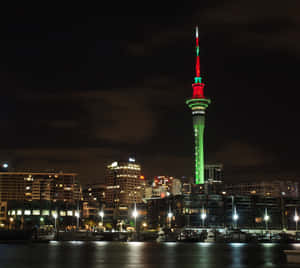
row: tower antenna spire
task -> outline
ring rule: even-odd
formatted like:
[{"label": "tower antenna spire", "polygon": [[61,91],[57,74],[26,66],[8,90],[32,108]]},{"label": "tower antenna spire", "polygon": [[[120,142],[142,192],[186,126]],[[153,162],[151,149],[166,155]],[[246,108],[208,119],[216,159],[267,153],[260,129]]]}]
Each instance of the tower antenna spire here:
[{"label": "tower antenna spire", "polygon": [[196,38],[196,72],[195,83],[201,83],[200,70],[200,61],[199,50],[200,52],[199,45],[199,30],[197,25],[195,30]]}]

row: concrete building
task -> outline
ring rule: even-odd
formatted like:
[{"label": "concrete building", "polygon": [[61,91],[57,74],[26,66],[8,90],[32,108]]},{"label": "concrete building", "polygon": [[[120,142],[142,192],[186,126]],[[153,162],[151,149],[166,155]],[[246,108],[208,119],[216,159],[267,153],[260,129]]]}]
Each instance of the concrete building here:
[{"label": "concrete building", "polygon": [[205,167],[204,171],[205,177],[205,181],[217,181],[222,182],[224,181],[223,164],[206,164]]},{"label": "concrete building", "polygon": [[102,184],[93,184],[85,186],[82,191],[82,196],[84,201],[96,201],[100,203],[104,203],[105,201],[105,197],[106,185]]}]

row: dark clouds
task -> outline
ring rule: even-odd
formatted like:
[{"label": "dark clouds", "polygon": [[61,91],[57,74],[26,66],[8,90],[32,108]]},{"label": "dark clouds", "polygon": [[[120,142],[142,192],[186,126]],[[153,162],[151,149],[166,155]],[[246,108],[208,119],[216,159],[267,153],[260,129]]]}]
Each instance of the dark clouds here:
[{"label": "dark clouds", "polygon": [[299,146],[297,121],[299,116],[298,101],[299,30],[300,24],[298,16],[299,4],[296,0],[284,4],[280,1],[234,1],[212,1],[189,7],[172,7],[163,14],[126,16],[125,8],[122,16],[99,13],[85,7],[75,12],[54,11],[32,14],[21,8],[7,20],[2,34],[0,74],[2,96],[0,100],[1,121],[0,158],[12,160],[16,168],[49,169],[53,168],[79,172],[83,182],[103,180],[105,164],[116,159],[133,155],[140,161],[147,176],[161,174],[191,176],[193,171],[193,141],[191,116],[184,102],[192,93],[191,85],[194,73],[194,26],[199,23],[200,33],[201,69],[206,86],[204,93],[213,99],[207,114],[205,136],[206,158],[208,162],[222,162],[225,166],[226,180],[231,181],[243,178],[262,178],[276,174],[298,176]]}]

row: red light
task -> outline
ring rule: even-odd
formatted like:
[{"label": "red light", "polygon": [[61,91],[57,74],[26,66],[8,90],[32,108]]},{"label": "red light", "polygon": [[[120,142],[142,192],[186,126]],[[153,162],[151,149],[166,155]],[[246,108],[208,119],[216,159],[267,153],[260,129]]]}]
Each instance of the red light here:
[{"label": "red light", "polygon": [[146,178],[142,175],[141,174],[140,179],[144,180]]},{"label": "red light", "polygon": [[205,98],[203,92],[204,84],[202,83],[196,83],[192,85],[193,89],[193,98]]}]

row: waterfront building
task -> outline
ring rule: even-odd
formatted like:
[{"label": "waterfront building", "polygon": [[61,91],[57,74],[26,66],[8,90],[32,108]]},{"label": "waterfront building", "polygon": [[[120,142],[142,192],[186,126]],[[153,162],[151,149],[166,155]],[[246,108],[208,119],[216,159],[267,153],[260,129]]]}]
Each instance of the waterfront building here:
[{"label": "waterfront building", "polygon": [[[267,210],[268,216],[268,229],[282,229],[295,230],[296,226],[295,219],[295,215],[300,215],[300,202],[298,198],[286,197],[275,197],[252,195],[238,195],[232,196],[224,194],[215,194],[211,195],[195,193],[185,194],[177,196],[171,196],[164,198],[154,198],[147,200],[148,209],[147,213],[148,225],[152,228],[162,227],[167,226],[168,220],[168,212],[172,211],[172,227],[177,228],[211,228],[266,229],[265,214]],[[205,212],[205,220],[200,216]],[[232,217],[236,214],[236,218]]]},{"label": "waterfront building", "polygon": [[273,181],[261,181],[247,182],[236,184],[225,185],[224,191],[230,195],[256,195],[274,197],[286,196],[287,197],[295,197],[295,198],[299,197],[299,183],[295,181],[285,180],[275,180]]},{"label": "waterfront building", "polygon": [[207,108],[211,101],[204,96],[204,83],[202,83],[202,79],[200,75],[200,65],[199,46],[198,27],[196,27],[196,74],[193,85],[192,84],[193,90],[193,94],[192,98],[186,101],[186,103],[192,112],[193,124],[194,131],[195,153],[195,184],[204,184],[205,180],[204,171],[204,148],[203,141],[204,137],[205,117],[205,112]]},{"label": "waterfront building", "polygon": [[9,200],[0,202],[0,228],[27,229],[31,230],[34,226],[45,227],[55,226],[55,218],[56,216],[57,223],[60,227],[75,226],[77,219],[78,214],[80,219],[83,216],[80,212],[81,208],[75,203],[61,202],[57,202],[46,200],[35,200],[31,201],[17,200]]},{"label": "waterfront building", "polygon": [[81,197],[81,187],[77,179],[77,174],[73,173],[66,173],[60,172],[56,173],[42,172],[0,172],[0,201],[18,200],[25,201],[41,200],[54,201],[54,202],[59,201],[73,203],[79,201]]}]

